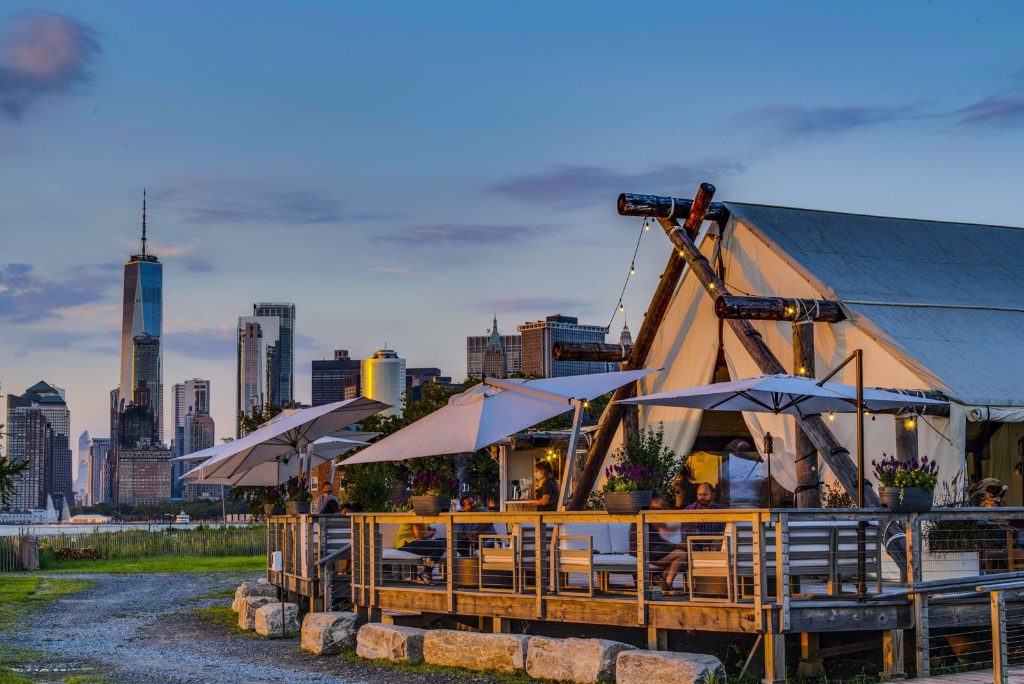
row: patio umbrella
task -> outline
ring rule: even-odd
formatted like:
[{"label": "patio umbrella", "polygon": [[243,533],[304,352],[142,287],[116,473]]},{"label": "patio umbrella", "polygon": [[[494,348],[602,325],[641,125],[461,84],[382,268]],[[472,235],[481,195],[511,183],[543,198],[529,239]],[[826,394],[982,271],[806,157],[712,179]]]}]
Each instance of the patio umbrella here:
[{"label": "patio umbrella", "polygon": [[[811,378],[782,374],[776,374],[663,392],[624,400],[617,403],[643,405],[657,405],[708,410],[761,412],[796,415],[808,415],[835,412],[856,412],[857,388],[849,385],[828,382],[822,383]],[[863,392],[863,409],[870,412],[910,407],[940,405],[948,402],[864,387]]]},{"label": "patio umbrella", "polygon": [[473,452],[545,420],[575,410],[560,491],[559,508],[567,498],[585,401],[605,394],[621,386],[639,379],[660,369],[647,369],[530,380],[499,380],[486,377],[482,383],[451,398],[448,405],[361,451],[345,461],[344,465],[373,462],[396,461],[429,456]]},{"label": "patio umbrella", "polygon": [[[388,404],[365,398],[359,398],[298,410],[282,419],[269,423],[240,439],[214,447],[216,451],[213,456],[199,466],[198,482],[210,478],[230,479],[266,462],[288,462],[310,448],[316,440],[333,434],[388,407]],[[304,463],[304,472],[308,475],[314,455],[310,453]]]}]

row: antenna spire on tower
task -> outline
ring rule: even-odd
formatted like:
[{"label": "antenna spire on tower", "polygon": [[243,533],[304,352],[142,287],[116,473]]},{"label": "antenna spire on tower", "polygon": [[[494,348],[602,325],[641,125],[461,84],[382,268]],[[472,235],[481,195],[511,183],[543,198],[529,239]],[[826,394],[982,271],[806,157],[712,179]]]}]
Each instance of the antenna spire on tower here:
[{"label": "antenna spire on tower", "polygon": [[144,187],[143,194],[142,217],[142,227],[141,250],[142,256],[146,257],[146,244],[147,240],[146,233],[146,190]]}]

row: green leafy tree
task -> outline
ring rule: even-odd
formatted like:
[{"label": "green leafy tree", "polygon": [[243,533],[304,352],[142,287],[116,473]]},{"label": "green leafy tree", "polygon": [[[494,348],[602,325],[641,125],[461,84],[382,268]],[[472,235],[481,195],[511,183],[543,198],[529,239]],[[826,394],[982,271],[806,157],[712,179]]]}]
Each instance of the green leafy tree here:
[{"label": "green leafy tree", "polygon": [[244,436],[254,431],[281,413],[285,407],[274,405],[266,402],[261,413],[253,414],[246,413],[240,417],[240,434]]}]

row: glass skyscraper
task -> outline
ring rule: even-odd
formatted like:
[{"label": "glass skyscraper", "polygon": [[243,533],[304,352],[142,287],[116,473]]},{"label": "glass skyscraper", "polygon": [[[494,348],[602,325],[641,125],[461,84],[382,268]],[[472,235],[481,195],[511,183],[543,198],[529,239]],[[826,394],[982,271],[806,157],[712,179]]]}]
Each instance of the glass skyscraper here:
[{"label": "glass skyscraper", "polygon": [[155,256],[147,253],[144,199],[142,240],[140,253],[131,256],[124,268],[124,280],[121,343],[121,358],[119,392],[121,412],[130,406],[145,406],[153,415],[153,443],[163,443],[162,320],[162,265]]},{"label": "glass skyscraper", "polygon": [[277,318],[279,322],[279,341],[277,345],[278,360],[277,367],[273,369],[269,389],[268,402],[278,406],[282,406],[294,400],[294,337],[296,310],[294,303],[275,303],[264,302],[254,304],[253,317],[270,317]]}]

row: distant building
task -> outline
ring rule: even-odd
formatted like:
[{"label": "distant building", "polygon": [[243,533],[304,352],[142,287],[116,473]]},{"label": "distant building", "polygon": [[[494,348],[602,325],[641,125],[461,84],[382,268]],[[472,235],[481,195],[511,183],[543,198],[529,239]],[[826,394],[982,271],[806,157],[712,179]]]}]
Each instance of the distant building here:
[{"label": "distant building", "polygon": [[253,304],[253,317],[269,317],[279,319],[279,363],[274,370],[275,375],[270,378],[270,391],[269,402],[277,406],[282,406],[294,400],[294,336],[296,316],[296,306],[292,303],[271,303],[265,302]]},{"label": "distant building", "polygon": [[111,440],[107,438],[92,438],[90,442],[88,463],[89,469],[87,482],[86,499],[87,506],[107,502],[107,489],[104,482],[103,476],[111,449]]},{"label": "distant building", "polygon": [[312,360],[312,405],[316,406],[354,398],[360,396],[360,380],[361,360],[349,358],[348,350],[340,349],[334,351],[334,360]]},{"label": "distant building", "polygon": [[45,505],[46,496],[50,495],[58,509],[66,502],[70,507],[74,503],[72,474],[73,458],[70,446],[70,412],[67,406],[64,390],[41,380],[20,395],[7,395],[8,457],[15,461],[30,461],[30,467],[17,479],[16,488],[23,490],[16,495],[16,499],[24,509]]},{"label": "distant building", "polygon": [[388,349],[382,349],[376,351],[371,359],[365,359],[361,361],[361,388],[363,396],[389,404],[391,407],[383,412],[384,415],[400,415],[403,409],[403,397],[406,384],[406,360],[398,357],[395,351]]},{"label": "distant building", "polygon": [[488,367],[492,370],[498,369],[498,362],[495,351],[499,346],[504,355],[504,366],[502,375],[491,374],[492,377],[507,377],[522,374],[522,335],[503,335],[497,334],[497,321],[495,315],[492,326],[487,335],[475,336],[467,336],[467,378],[479,378],[486,373],[485,368],[485,357],[490,349],[491,353]]},{"label": "distant building", "polygon": [[74,470],[75,480],[75,493],[78,494],[82,501],[85,502],[85,495],[87,491],[89,452],[91,440],[87,430],[81,433],[79,437],[75,471]]},{"label": "distant building", "polygon": [[[186,451],[188,441],[185,431],[185,419],[188,412],[199,413],[209,413],[211,397],[210,392],[210,379],[193,378],[180,383],[176,383],[172,388],[174,419],[173,418],[174,435],[171,446],[172,457],[176,458],[191,452]],[[182,461],[172,461],[172,498],[181,498],[183,482],[179,478],[189,469],[189,463]]]},{"label": "distant building", "polygon": [[119,471],[117,501],[124,504],[132,505],[156,503],[171,500],[171,453],[169,449],[161,447],[142,446],[135,448],[120,448],[118,466]]},{"label": "distant building", "polygon": [[578,318],[557,314],[548,316],[542,321],[520,324],[518,330],[522,336],[522,372],[529,376],[551,377],[606,372],[609,366],[603,362],[573,361],[558,361],[553,358],[553,344],[558,341],[577,342],[604,342],[607,334],[607,328],[600,326],[578,324]]},{"label": "distant building", "polygon": [[[185,454],[190,454],[215,446],[215,424],[209,413],[205,412],[188,413],[185,420]],[[218,485],[195,485],[182,483],[181,492],[182,497],[188,499],[206,496],[213,496],[219,498],[222,488]],[[185,468],[195,467],[196,463],[188,463]]]},{"label": "distant building", "polygon": [[276,316],[244,316],[238,318],[237,377],[236,407],[238,419],[236,423],[236,438],[241,435],[241,416],[260,414],[267,403],[280,406],[293,398],[289,394],[286,399],[281,386],[283,355],[282,320]]},{"label": "distant building", "polygon": [[632,339],[630,331],[625,321],[624,321],[622,330],[620,334],[619,344],[624,346],[628,345],[632,345]]}]

